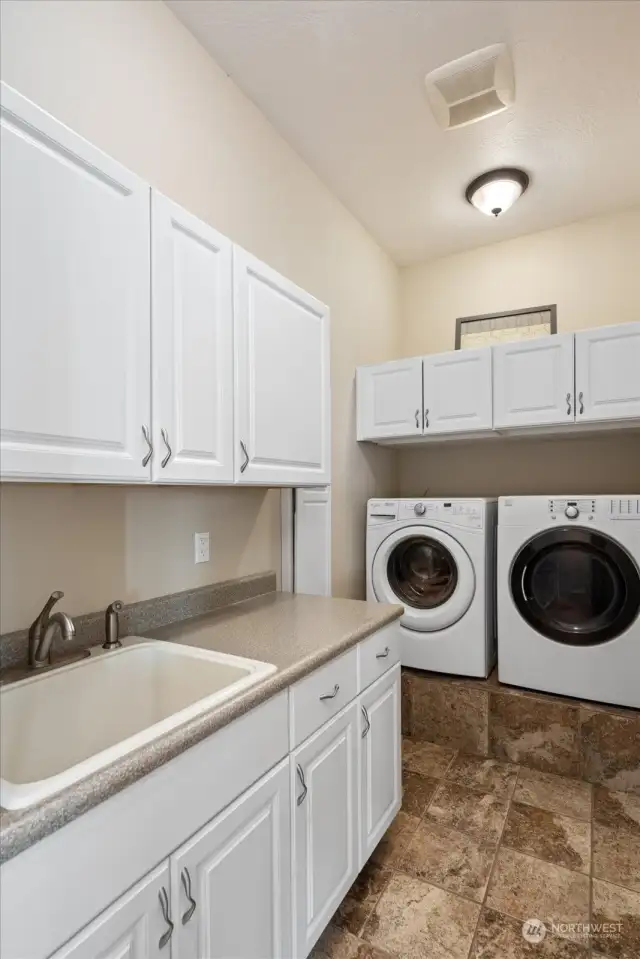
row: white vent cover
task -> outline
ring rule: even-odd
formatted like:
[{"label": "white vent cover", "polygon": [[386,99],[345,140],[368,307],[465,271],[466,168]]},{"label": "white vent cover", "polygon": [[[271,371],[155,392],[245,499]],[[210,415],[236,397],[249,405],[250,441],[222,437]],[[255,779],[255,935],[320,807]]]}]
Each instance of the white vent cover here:
[{"label": "white vent cover", "polygon": [[426,75],[425,84],[431,107],[438,124],[445,129],[458,128],[488,117],[508,108],[515,101],[515,91],[513,67],[508,46],[502,42],[481,49],[449,63]]}]

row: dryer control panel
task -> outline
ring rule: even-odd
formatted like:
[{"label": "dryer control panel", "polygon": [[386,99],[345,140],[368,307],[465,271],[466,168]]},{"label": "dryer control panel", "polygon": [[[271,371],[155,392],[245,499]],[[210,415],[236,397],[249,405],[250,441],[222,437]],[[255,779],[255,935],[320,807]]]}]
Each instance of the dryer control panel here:
[{"label": "dryer control panel", "polygon": [[578,498],[573,499],[565,498],[558,498],[550,499],[548,505],[550,515],[553,519],[564,518],[571,520],[597,517],[619,520],[640,520],[640,498],[633,497],[619,498]]}]

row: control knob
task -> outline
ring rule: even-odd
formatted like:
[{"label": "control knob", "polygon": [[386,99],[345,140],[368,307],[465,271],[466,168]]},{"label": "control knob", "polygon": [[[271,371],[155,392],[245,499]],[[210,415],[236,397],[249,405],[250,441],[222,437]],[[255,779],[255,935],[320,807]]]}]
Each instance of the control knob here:
[{"label": "control knob", "polygon": [[579,510],[575,505],[569,504],[565,510],[565,516],[569,519],[576,519],[579,515]]},{"label": "control knob", "polygon": [[416,515],[420,516],[424,515],[426,511],[426,506],[422,503],[417,503],[414,507],[414,511]]}]

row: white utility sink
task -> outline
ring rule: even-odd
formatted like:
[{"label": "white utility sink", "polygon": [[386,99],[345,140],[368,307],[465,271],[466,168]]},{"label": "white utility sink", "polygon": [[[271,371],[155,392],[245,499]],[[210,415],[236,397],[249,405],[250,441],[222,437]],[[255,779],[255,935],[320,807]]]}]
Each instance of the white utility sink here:
[{"label": "white utility sink", "polygon": [[162,641],[144,641],[129,637],[121,649],[97,654],[78,662],[0,688],[0,805],[10,809],[26,807],[52,795],[163,734],[247,689],[276,670],[271,664]]}]

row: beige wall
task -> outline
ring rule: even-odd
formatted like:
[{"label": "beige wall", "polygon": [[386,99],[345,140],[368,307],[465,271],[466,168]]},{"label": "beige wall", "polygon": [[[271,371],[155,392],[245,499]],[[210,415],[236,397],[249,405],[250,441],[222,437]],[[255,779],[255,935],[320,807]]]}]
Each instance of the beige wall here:
[{"label": "beige wall", "polygon": [[[453,350],[457,317],[557,303],[558,332],[640,320],[640,208],[619,214],[595,218],[406,268],[401,271],[401,356]],[[398,456],[399,493],[408,497],[425,493],[448,496],[576,492],[640,492],[640,436],[620,432],[598,437],[565,440],[499,439],[403,451]]]},{"label": "beige wall", "polygon": [[[2,78],[168,195],[329,304],[332,312],[334,593],[362,596],[364,581],[364,508],[367,497],[393,491],[394,455],[390,451],[359,449],[354,440],[353,371],[357,363],[374,362],[396,355],[397,268],[159,0],[4,0],[2,7]],[[261,490],[26,486],[8,485],[2,489],[2,631],[27,624],[51,588],[65,589],[65,606],[71,614],[101,607],[116,596],[128,601],[280,564],[279,492]],[[210,530],[213,556],[211,564],[193,566],[192,532]]]}]

